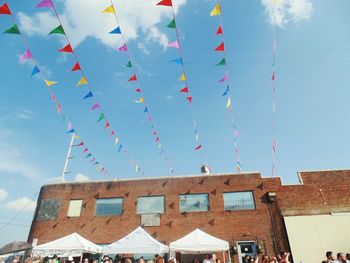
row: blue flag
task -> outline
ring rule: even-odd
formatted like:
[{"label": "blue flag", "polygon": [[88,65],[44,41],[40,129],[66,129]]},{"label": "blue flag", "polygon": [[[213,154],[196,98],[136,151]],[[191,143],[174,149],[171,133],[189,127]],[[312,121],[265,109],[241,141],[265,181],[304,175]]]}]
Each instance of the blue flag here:
[{"label": "blue flag", "polygon": [[87,94],[87,95],[83,97],[83,100],[88,98],[93,97],[93,95],[91,91]]},{"label": "blue flag", "polygon": [[229,90],[229,86],[228,85],[225,91],[222,95],[222,96],[226,96],[228,94]]},{"label": "blue flag", "polygon": [[32,71],[31,76],[33,76],[38,73],[40,72],[40,71],[37,65],[35,65]]},{"label": "blue flag", "polygon": [[110,34],[121,34],[121,32],[120,27],[118,27],[113,30],[108,33]]},{"label": "blue flag", "polygon": [[176,58],[178,59],[174,59],[170,61],[170,62],[182,65],[183,63],[182,58]]}]

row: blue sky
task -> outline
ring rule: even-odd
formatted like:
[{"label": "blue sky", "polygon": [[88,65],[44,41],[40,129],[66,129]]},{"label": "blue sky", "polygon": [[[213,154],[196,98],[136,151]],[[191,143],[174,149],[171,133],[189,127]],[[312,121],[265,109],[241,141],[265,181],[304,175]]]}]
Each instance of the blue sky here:
[{"label": "blue sky", "polygon": [[[350,36],[348,14],[350,4],[347,0],[327,1],[281,0],[277,16],[280,24],[276,26],[277,43],[276,72],[277,102],[275,135],[277,140],[276,173],[285,183],[296,183],[296,171],[348,168],[348,159],[350,119],[348,113],[350,54]],[[0,44],[1,55],[0,96],[0,245],[10,241],[26,239],[40,186],[61,175],[70,137],[66,133],[66,125],[52,103],[46,86],[37,77],[30,77],[32,64],[19,62],[19,57],[25,49],[19,35],[2,34]],[[133,91],[136,87],[127,82],[131,71],[124,67],[128,60],[124,54],[114,50],[121,44],[119,35],[107,35],[116,25],[114,19],[99,12],[109,5],[109,1],[60,0],[55,2],[68,36],[98,100],[123,144],[144,172],[144,177],[165,176],[169,174],[163,155],[159,154],[142,106],[133,102],[138,98]],[[272,105],[271,76],[273,27],[270,22],[271,16],[266,10],[273,5],[274,0],[250,1],[225,1],[221,3],[234,115],[240,135],[239,142],[243,171],[260,171],[263,176],[271,176]],[[170,8],[154,6],[157,1],[138,1],[117,0],[116,4],[121,28],[127,38],[128,45],[147,102],[159,135],[173,167],[175,175],[198,174],[202,159],[199,153],[193,150],[195,146],[190,110],[184,96],[177,91],[183,86],[177,81],[181,73],[180,68],[168,61],[179,56],[175,49],[166,48],[167,42],[176,40],[174,31],[164,26],[171,20]],[[97,124],[96,112],[89,111],[92,102],[80,99],[89,91],[84,87],[74,87],[81,75],[69,71],[74,63],[72,56],[57,52],[65,43],[63,36],[47,35],[58,23],[50,9],[35,9],[36,1],[19,2],[11,0],[8,3],[17,22],[47,79],[59,81],[53,88],[70,120],[96,158],[111,172],[110,177],[99,174],[76,147],[73,151],[74,159],[70,162],[67,180],[74,181],[76,176],[96,180],[140,177],[122,154],[118,152],[101,123]],[[184,61],[201,140],[209,164],[215,173],[235,172],[235,159],[230,119],[225,109],[226,101],[221,95],[226,87],[216,81],[223,76],[223,68],[213,67],[223,56],[212,50],[221,42],[215,34],[220,19],[208,16],[216,2],[199,0],[174,0],[177,23],[184,55]],[[11,17],[2,15],[0,25],[2,32],[12,26]]]}]

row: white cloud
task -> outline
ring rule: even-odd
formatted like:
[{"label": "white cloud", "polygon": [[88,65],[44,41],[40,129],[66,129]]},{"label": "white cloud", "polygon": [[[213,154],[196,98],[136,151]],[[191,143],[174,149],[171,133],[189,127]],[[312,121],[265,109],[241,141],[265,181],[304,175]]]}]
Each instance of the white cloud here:
[{"label": "white cloud", "polygon": [[8,192],[6,190],[2,189],[0,189],[0,201],[6,199],[7,195],[8,197]]},{"label": "white cloud", "polygon": [[296,23],[300,21],[309,19],[313,11],[313,6],[311,0],[262,0],[262,4],[268,17],[269,23],[274,26],[277,26],[282,28],[286,25],[291,21]]},{"label": "white cloud", "polygon": [[86,176],[80,173],[79,172],[76,176],[75,180],[77,181],[84,182],[91,180],[89,178],[89,177]]},{"label": "white cloud", "polygon": [[6,206],[6,208],[18,211],[34,211],[36,206],[36,201],[32,200],[27,197],[22,197],[18,199],[7,203]]},{"label": "white cloud", "polygon": [[[64,12],[60,14],[62,22],[66,32],[72,43],[73,47],[75,47],[88,37],[92,37],[109,47],[116,48],[121,42],[121,36],[107,33],[116,27],[115,16],[100,12],[108,6],[107,2],[99,0],[76,0],[72,1],[64,0],[62,4]],[[121,29],[128,41],[138,39],[138,42],[147,43],[147,44],[156,43],[165,48],[168,42],[167,36],[158,29],[157,24],[165,17],[171,18],[171,9],[166,7],[156,6],[157,0],[148,1],[142,0],[121,0],[116,3],[116,10],[120,24]],[[54,16],[53,12],[44,11],[31,16],[23,13],[19,13],[19,18],[22,30],[28,34],[45,36],[54,28],[59,24]],[[188,0],[177,0],[174,6],[176,12]],[[139,45],[140,48],[144,50],[145,46]],[[145,36],[140,38],[140,32]],[[63,42],[65,38],[60,38]]]}]

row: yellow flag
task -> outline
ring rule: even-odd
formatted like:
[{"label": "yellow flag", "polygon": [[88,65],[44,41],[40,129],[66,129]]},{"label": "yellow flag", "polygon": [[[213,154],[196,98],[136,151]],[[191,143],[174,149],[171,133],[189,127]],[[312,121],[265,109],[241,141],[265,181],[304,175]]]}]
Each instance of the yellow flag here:
[{"label": "yellow flag", "polygon": [[140,103],[144,103],[145,99],[144,101],[144,97],[141,97],[139,101]]},{"label": "yellow flag", "polygon": [[227,109],[230,108],[231,104],[231,102],[230,98],[228,98],[226,106]]},{"label": "yellow flag", "polygon": [[213,16],[220,15],[221,11],[220,3],[217,3],[213,9],[210,14],[210,16]]},{"label": "yellow flag", "polygon": [[74,139],[80,139],[81,137],[77,135],[76,136],[75,134]]},{"label": "yellow flag", "polygon": [[103,10],[102,13],[110,13],[115,14],[115,10],[113,6],[114,5],[112,5],[108,7]]},{"label": "yellow flag", "polygon": [[180,76],[179,80],[181,81],[185,81],[186,79],[186,77],[184,73]]},{"label": "yellow flag", "polygon": [[82,84],[87,84],[88,83],[84,75],[76,85],[77,86],[84,85]]},{"label": "yellow flag", "polygon": [[55,81],[44,80],[46,85],[49,86],[51,86],[57,84],[57,82]]}]

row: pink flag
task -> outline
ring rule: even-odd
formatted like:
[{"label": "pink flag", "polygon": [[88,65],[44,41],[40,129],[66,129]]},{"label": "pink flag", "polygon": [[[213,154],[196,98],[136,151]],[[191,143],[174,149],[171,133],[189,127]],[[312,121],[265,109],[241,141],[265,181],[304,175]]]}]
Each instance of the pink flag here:
[{"label": "pink flag", "polygon": [[115,133],[112,129],[110,136],[111,137],[112,137],[116,134]]},{"label": "pink flag", "polygon": [[43,0],[36,5],[37,8],[42,7],[51,7],[49,8],[53,7],[53,4],[51,0]]},{"label": "pink flag", "polygon": [[20,56],[20,60],[23,62],[24,61],[32,58],[32,54],[31,54],[30,50],[26,50],[23,55]]},{"label": "pink flag", "polygon": [[91,108],[91,110],[95,110],[95,109],[99,108],[99,103],[97,102],[95,102]]},{"label": "pink flag", "polygon": [[224,76],[222,77],[224,78],[222,78],[217,82],[222,82],[227,81],[228,78],[226,72]]},{"label": "pink flag", "polygon": [[128,51],[128,49],[125,43],[123,46],[122,44],[122,46],[118,48],[118,50],[124,52]]},{"label": "pink flag", "polygon": [[83,150],[83,154],[84,153],[88,152],[88,148],[86,148]]},{"label": "pink flag", "polygon": [[61,106],[59,102],[57,102],[57,105],[56,103],[58,113],[61,113]]},{"label": "pink flag", "polygon": [[171,47],[179,49],[180,48],[179,43],[177,40],[176,41],[168,43],[168,47]]}]

